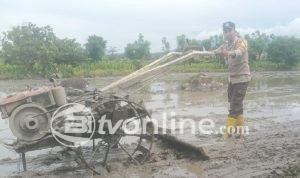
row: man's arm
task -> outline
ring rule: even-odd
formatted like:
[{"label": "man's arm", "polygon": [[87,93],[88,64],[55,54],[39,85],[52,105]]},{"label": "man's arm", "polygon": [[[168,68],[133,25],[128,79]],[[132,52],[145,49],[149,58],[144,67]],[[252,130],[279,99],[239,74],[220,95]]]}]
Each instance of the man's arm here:
[{"label": "man's arm", "polygon": [[228,55],[231,56],[235,57],[238,56],[242,56],[247,50],[247,41],[246,41],[242,39],[238,39],[236,43],[236,49],[231,51],[228,51]]},{"label": "man's arm", "polygon": [[221,54],[224,50],[224,44],[222,44],[222,45],[217,48],[218,49],[216,49],[212,51],[216,54]]}]

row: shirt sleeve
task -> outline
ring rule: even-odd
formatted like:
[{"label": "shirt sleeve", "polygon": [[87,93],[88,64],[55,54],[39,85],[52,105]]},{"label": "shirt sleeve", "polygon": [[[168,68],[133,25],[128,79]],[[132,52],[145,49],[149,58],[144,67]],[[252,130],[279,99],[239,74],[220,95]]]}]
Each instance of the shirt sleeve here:
[{"label": "shirt sleeve", "polygon": [[230,51],[229,54],[233,56],[242,56],[247,50],[247,42],[245,40],[241,39],[239,39],[238,41],[237,39],[235,50]]},{"label": "shirt sleeve", "polygon": [[222,44],[222,45],[218,47],[218,48],[214,50],[215,53],[219,53],[223,50],[224,46],[224,44]]}]

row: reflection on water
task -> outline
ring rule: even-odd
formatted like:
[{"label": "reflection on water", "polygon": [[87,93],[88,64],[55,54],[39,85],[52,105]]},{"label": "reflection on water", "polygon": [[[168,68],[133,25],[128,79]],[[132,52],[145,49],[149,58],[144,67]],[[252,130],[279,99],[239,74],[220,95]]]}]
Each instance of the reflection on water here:
[{"label": "reflection on water", "polygon": [[[8,125],[8,120],[6,119],[1,119],[0,122],[0,134],[1,144],[2,142],[3,141],[8,142],[12,142],[14,138],[13,134],[10,131],[8,126],[9,124]],[[3,153],[1,149],[0,160],[2,157],[3,156],[11,156],[12,154],[15,155],[12,151],[5,150],[5,154],[1,154]]]},{"label": "reflection on water", "polygon": [[[206,90],[202,91],[196,90],[185,91],[180,89],[180,85],[187,79],[174,75],[173,79],[152,83],[147,89],[146,93],[141,94],[141,98],[148,98],[144,100],[147,108],[153,111],[153,117],[159,120],[165,113],[174,113],[181,118],[208,118],[220,116],[226,117],[228,105],[227,100],[227,83],[225,75],[213,76],[214,80],[218,80],[224,82],[224,86],[218,90]],[[249,86],[247,95],[244,103],[245,109],[245,114],[249,119],[254,118],[272,118],[277,121],[286,121],[299,119],[300,111],[300,77],[299,73],[291,75],[280,75],[280,73],[274,76],[270,75],[264,76],[254,76]],[[146,97],[142,96],[149,95]]]},{"label": "reflection on water", "polygon": [[[222,73],[213,73],[207,75],[213,79],[224,83],[223,87],[217,90],[182,90],[180,86],[193,74],[178,74],[170,75],[165,78],[152,83],[144,89],[133,93],[135,98],[139,98],[144,100],[146,108],[152,111],[152,117],[158,120],[165,114],[170,118],[175,116],[179,119],[191,118],[192,119],[211,117],[223,119],[226,117],[228,104],[226,91],[227,87],[226,74]],[[259,73],[255,74],[249,86],[248,92],[245,101],[245,114],[249,119],[254,118],[271,118],[279,122],[285,122],[291,120],[299,119],[300,111],[300,72],[295,72],[291,73],[285,72],[271,72],[269,73]],[[6,93],[24,90],[27,85],[37,86],[47,84],[45,80],[22,80],[18,81],[0,81],[0,88],[1,86],[0,97],[5,91]],[[7,120],[0,120],[0,140],[8,142],[14,138],[8,128],[8,124]],[[91,86],[100,88],[118,79],[113,77],[101,78],[89,79]],[[19,155],[0,146],[0,159],[8,157],[15,157]],[[0,171],[8,170],[5,165],[0,165]]]},{"label": "reflection on water", "polygon": [[6,96],[6,93],[0,91],[0,98]]}]

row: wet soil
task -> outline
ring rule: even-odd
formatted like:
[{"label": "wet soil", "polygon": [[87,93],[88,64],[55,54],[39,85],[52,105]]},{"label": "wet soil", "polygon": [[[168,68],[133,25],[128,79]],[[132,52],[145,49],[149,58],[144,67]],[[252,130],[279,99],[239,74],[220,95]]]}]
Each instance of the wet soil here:
[{"label": "wet soil", "polygon": [[[97,177],[269,177],[299,174],[300,155],[300,71],[293,72],[254,72],[244,103],[245,111],[249,133],[242,138],[231,138],[224,140],[219,130],[224,124],[228,107],[226,91],[227,87],[227,75],[223,73],[208,73],[204,76],[194,77],[198,74],[173,74],[160,79],[143,88],[127,90],[122,93],[131,94],[134,98],[143,100],[146,108],[152,112],[152,116],[160,127],[171,128],[171,120],[180,121],[193,121],[197,124],[205,119],[211,119],[215,125],[211,134],[205,134],[199,129],[195,128],[190,124],[185,124],[180,134],[180,126],[176,125],[173,135],[180,140],[204,149],[210,160],[199,160],[187,157],[173,149],[162,145],[157,141],[153,150],[150,161],[140,166],[122,164],[118,161],[111,161],[109,174],[106,170],[102,170],[102,175]],[[1,146],[0,163],[0,176],[16,175],[39,176],[53,175],[57,176],[88,177],[94,175],[90,171],[78,169],[73,163],[57,158],[55,148],[42,151],[31,152],[28,157],[36,160],[28,166],[30,171],[22,172],[16,161],[19,155]],[[16,81],[0,81],[0,88],[2,93],[9,93],[23,90],[30,86],[34,87],[49,84],[47,80],[20,80]],[[14,138],[8,128],[8,123],[5,119],[0,122],[0,133],[1,141],[9,142]],[[100,88],[118,79],[114,77],[100,78],[87,79],[92,87]],[[162,122],[165,118],[167,122]]]}]

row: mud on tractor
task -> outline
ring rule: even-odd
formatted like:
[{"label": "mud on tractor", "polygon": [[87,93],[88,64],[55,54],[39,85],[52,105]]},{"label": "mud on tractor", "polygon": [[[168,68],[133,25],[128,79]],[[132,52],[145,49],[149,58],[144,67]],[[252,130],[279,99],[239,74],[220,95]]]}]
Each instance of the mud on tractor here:
[{"label": "mud on tractor", "polygon": [[[58,146],[60,145],[51,133],[50,126],[60,130],[65,126],[62,124],[67,118],[62,116],[54,122],[50,122],[53,115],[59,108],[68,107],[68,103],[77,103],[88,107],[94,118],[92,125],[93,128],[99,128],[99,121],[104,117],[114,125],[120,120],[127,121],[128,126],[134,122],[139,124],[141,130],[133,134],[128,134],[120,127],[112,134],[108,133],[109,129],[107,125],[104,128],[104,133],[96,131],[92,133],[78,134],[71,134],[68,136],[78,136],[91,139],[91,144],[73,146],[66,149],[75,153],[75,161],[80,165],[97,172],[96,165],[106,166],[108,159],[108,155],[117,155],[134,164],[141,164],[148,158],[152,147],[154,135],[154,127],[149,113],[142,105],[132,101],[127,97],[120,97],[114,94],[120,91],[130,91],[128,88],[138,83],[142,83],[159,76],[167,72],[168,66],[188,60],[188,59],[214,55],[214,52],[202,51],[191,51],[186,53],[174,52],[170,53],[129,75],[99,90],[95,89],[90,91],[72,90],[66,92],[65,88],[55,84],[51,87],[43,87],[10,95],[0,100],[0,109],[3,119],[9,119],[9,126],[13,134],[17,139],[15,143],[7,145],[22,155],[23,169],[26,170],[26,163],[25,152]],[[85,116],[86,112],[76,112],[75,115]],[[122,155],[117,153],[122,151]],[[142,127],[146,124],[146,127]]]}]

